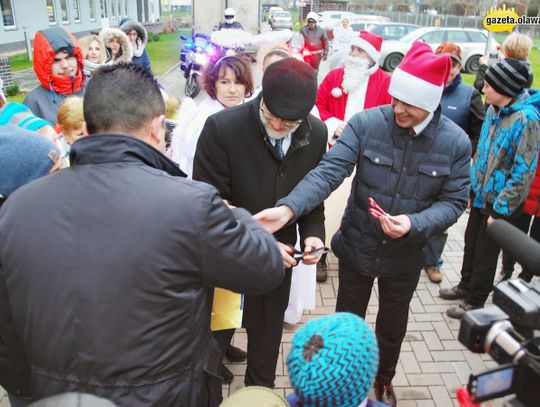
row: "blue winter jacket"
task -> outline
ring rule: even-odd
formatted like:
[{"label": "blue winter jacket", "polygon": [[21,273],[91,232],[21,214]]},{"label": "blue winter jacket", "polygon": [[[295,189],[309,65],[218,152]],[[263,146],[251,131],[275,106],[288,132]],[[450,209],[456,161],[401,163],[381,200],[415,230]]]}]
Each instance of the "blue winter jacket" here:
[{"label": "blue winter jacket", "polygon": [[489,209],[496,216],[510,216],[520,209],[526,198],[535,174],[537,164],[540,139],[539,111],[540,105],[540,94],[537,90],[528,89],[521,92],[510,105],[502,109],[492,106],[488,108],[471,170],[471,188],[474,195],[472,204],[474,208]]},{"label": "blue winter jacket", "polygon": [[[309,173],[287,197],[278,201],[277,205],[288,205],[298,217],[308,212],[329,195],[356,168],[356,173],[340,228],[332,240],[332,248],[341,261],[361,273],[373,276],[399,274],[418,271],[423,265],[423,249],[429,236],[446,229],[456,221],[466,207],[469,195],[471,145],[466,133],[437,110],[428,126],[418,136],[396,125],[393,110],[389,104],[361,112],[351,118],[342,135],[316,168]],[[373,197],[385,211],[393,215],[408,214],[412,224],[410,232],[402,238],[393,239],[383,233],[380,222],[369,214],[368,197]]]}]

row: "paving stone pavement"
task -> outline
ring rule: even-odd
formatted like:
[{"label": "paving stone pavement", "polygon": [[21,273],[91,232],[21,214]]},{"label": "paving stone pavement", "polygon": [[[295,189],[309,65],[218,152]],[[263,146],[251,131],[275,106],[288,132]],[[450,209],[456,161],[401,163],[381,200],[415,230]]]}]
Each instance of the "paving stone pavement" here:
[{"label": "paving stone pavement", "polygon": [[[422,272],[418,286],[411,302],[408,329],[402,348],[396,375],[393,382],[397,397],[399,407],[458,406],[456,398],[456,388],[467,383],[471,372],[477,373],[497,365],[488,355],[473,354],[457,341],[460,322],[447,317],[445,313],[446,309],[457,302],[444,300],[438,297],[439,288],[458,284],[463,253],[463,237],[468,216],[466,212],[453,227],[449,229],[448,241],[443,254],[444,264],[442,268],[445,277],[440,286],[429,281],[426,274]],[[317,283],[316,308],[305,312],[299,324],[284,326],[281,349],[276,372],[276,392],[283,395],[291,394],[292,390],[287,374],[286,360],[295,331],[309,320],[334,312],[338,285],[337,259],[332,254],[330,258],[329,277],[326,283]],[[231,384],[223,386],[223,397],[227,396],[243,386],[245,363],[226,364],[236,377]],[[376,283],[369,303],[366,321],[374,328],[378,303]],[[234,336],[234,345],[246,350],[246,332],[240,328]],[[493,405],[502,406],[502,401],[498,400]],[[375,398],[372,390],[370,397]]]}]

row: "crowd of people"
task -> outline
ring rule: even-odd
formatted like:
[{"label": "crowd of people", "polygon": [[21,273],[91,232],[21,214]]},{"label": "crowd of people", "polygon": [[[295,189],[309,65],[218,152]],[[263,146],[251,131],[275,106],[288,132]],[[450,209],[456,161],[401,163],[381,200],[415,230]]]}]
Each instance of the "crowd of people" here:
[{"label": "crowd of people", "polygon": [[[378,67],[382,38],[366,31],[352,36],[346,20],[334,39],[343,60],[318,83],[318,65],[329,56],[329,42],[310,14],[301,32],[316,50],[309,64],[293,58],[284,43],[271,48],[262,59],[262,83],[256,87],[251,61],[239,55],[225,56],[204,68],[202,83],[207,95],[200,103],[186,97],[180,104],[154,78],[145,47],[148,35],[140,23],[130,20],[79,39],[59,26],[37,32],[34,42],[34,69],[40,84],[20,103],[10,102],[0,93],[0,380],[14,407],[66,393],[65,400],[89,400],[87,405],[236,406],[253,402],[295,406],[324,405],[340,407],[398,405],[392,383],[407,328],[409,305],[423,269],[434,284],[442,282],[442,258],[448,230],[469,207],[461,281],[457,286],[439,290],[442,298],[464,300],[446,312],[453,319],[484,305],[494,284],[499,250],[485,231],[494,218],[506,220],[539,239],[540,173],[537,169],[540,141],[540,94],[531,89],[532,73],[527,57],[532,45],[527,35],[512,33],[503,45],[504,58],[481,69],[474,88],[461,81],[462,49],[445,41],[434,51],[425,43],[414,43],[391,76]],[[340,261],[336,313],[310,322],[297,331],[287,358],[288,371],[294,392],[285,399],[273,392],[284,324],[291,304],[291,283],[315,287],[292,278],[299,267],[317,267],[317,281],[326,281],[328,245]],[[221,385],[234,377],[222,362],[247,360],[243,389],[223,401]],[[236,317],[217,329],[213,319],[227,304],[217,300],[217,288],[230,292]],[[374,333],[364,320],[375,279],[380,293]],[[343,216],[340,225],[325,225],[325,203]],[[231,346],[236,327],[247,332],[247,350]],[[501,279],[510,279],[515,260],[505,255]],[[226,9],[223,28],[237,28],[234,9]],[[337,188],[350,197],[333,202]],[[520,276],[529,281],[533,272],[524,269]],[[373,386],[377,401],[366,400]]]}]

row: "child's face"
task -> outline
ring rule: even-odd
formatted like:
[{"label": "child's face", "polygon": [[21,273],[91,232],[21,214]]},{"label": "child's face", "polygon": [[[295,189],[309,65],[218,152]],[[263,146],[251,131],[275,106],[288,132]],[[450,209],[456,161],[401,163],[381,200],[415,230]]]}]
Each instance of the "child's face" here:
[{"label": "child's face", "polygon": [[71,145],[72,144],[83,136],[82,128],[82,124],[79,128],[75,129],[66,129],[63,133],[65,139],[67,143]]}]

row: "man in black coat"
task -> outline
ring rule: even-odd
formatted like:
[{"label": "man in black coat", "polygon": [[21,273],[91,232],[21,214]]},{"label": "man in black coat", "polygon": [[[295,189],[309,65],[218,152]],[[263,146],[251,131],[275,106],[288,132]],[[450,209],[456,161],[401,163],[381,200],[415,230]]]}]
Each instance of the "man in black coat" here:
[{"label": "man in black coat", "polygon": [[[208,118],[200,136],[195,155],[193,178],[207,182],[216,187],[222,197],[233,205],[246,208],[252,213],[256,213],[287,195],[304,176],[317,165],[326,150],[326,127],[322,122],[309,114],[315,102],[317,89],[316,71],[307,65],[292,58],[288,58],[270,65],[264,73],[262,85],[262,94],[251,102],[216,113]],[[284,265],[287,270],[285,279],[277,289],[264,295],[246,295],[243,322],[248,337],[247,362],[245,384],[274,388],[275,372],[281,339],[284,313],[288,304],[292,268],[297,262],[291,257],[292,249],[296,242],[296,230],[298,225],[302,245],[305,249],[304,264],[315,264],[321,255],[307,255],[312,249],[324,247],[324,209],[322,203],[306,215],[274,235],[281,247]]]},{"label": "man in black coat", "polygon": [[30,365],[33,397],[39,398],[70,391],[90,393],[107,398],[122,406],[216,406],[221,392],[219,374],[220,352],[209,330],[213,288],[217,286],[238,292],[259,295],[275,289],[283,279],[282,256],[273,237],[262,230],[245,210],[228,208],[212,186],[186,179],[176,165],[163,155],[165,107],[157,82],[144,68],[133,64],[118,64],[101,69],[93,78],[83,101],[87,135],[71,146],[71,167],[22,187],[10,196],[0,211],[0,338],[13,367]]}]

